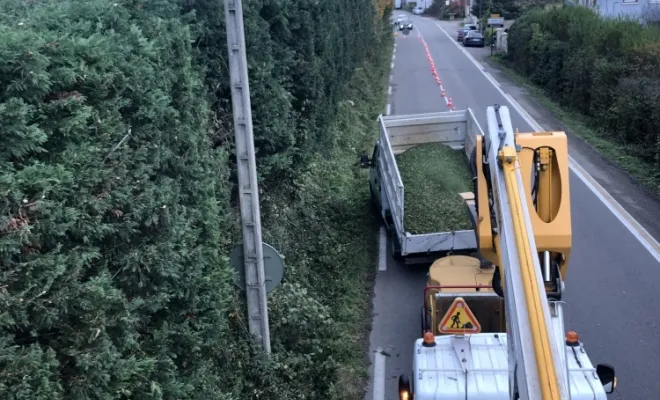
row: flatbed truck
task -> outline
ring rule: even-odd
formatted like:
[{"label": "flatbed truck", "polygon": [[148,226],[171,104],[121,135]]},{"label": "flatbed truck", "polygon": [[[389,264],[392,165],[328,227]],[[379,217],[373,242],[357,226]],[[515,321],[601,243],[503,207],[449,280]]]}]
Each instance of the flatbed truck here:
[{"label": "flatbed truck", "polygon": [[[469,157],[474,151],[477,135],[483,136],[483,132],[476,119],[472,110],[468,108],[464,110],[408,115],[378,116],[379,137],[374,147],[371,159],[366,155],[362,155],[361,164],[363,168],[370,168],[369,189],[372,201],[388,229],[393,257],[408,264],[423,263],[436,259],[439,254],[450,252],[474,252],[478,246],[474,229],[418,234],[412,234],[407,230],[404,222],[405,196],[405,184],[402,180],[395,157],[413,147],[424,144],[441,143],[465,154],[465,168],[469,168]],[[460,193],[468,206],[466,210],[466,219],[470,219],[471,225],[475,227],[474,197],[472,193]]]}]

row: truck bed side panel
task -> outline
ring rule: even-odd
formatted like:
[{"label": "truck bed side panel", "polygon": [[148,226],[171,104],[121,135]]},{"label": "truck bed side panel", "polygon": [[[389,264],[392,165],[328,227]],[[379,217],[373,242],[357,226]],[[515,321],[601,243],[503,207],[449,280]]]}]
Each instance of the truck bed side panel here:
[{"label": "truck bed side panel", "polygon": [[380,122],[380,135],[378,144],[379,148],[379,166],[381,173],[381,183],[388,201],[393,221],[397,234],[403,231],[404,202],[403,184],[401,178],[388,135],[381,115]]}]

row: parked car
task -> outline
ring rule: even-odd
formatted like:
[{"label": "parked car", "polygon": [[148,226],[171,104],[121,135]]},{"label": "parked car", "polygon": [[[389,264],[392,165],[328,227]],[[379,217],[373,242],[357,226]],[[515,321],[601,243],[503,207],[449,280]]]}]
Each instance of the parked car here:
[{"label": "parked car", "polygon": [[462,42],[464,37],[470,30],[465,28],[462,28],[457,31],[458,32],[457,39],[458,42]]},{"label": "parked car", "polygon": [[463,40],[463,47],[473,46],[480,47],[485,47],[485,39],[482,33],[477,31],[468,31]]},{"label": "parked car", "polygon": [[464,24],[463,29],[474,30],[478,30],[478,28],[476,24]]},{"label": "parked car", "polygon": [[409,19],[405,19],[399,22],[399,30],[401,31],[405,29],[412,30],[413,28],[413,23]]},{"label": "parked car", "polygon": [[424,10],[424,8],[420,6],[418,6],[413,9],[412,13],[416,15],[420,15],[423,14]]}]

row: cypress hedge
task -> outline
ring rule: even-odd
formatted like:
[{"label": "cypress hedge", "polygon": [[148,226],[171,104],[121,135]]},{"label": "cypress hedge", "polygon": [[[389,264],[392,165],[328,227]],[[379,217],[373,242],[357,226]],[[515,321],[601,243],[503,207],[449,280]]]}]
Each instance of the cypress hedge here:
[{"label": "cypress hedge", "polygon": [[563,7],[545,11],[531,12],[518,19],[509,30],[507,57],[517,72],[529,78],[560,103],[585,115],[605,138],[620,145],[625,153],[639,157],[648,167],[654,189],[660,190],[660,31],[654,26],[640,25],[638,21],[621,19],[604,19],[590,10],[582,7]]},{"label": "cypress hedge", "polygon": [[223,4],[217,1],[137,0],[47,0],[32,2],[0,1],[0,195],[0,398],[9,400],[72,399],[359,399],[361,345],[356,337],[368,295],[363,289],[372,243],[365,211],[368,199],[363,172],[349,163],[372,140],[373,120],[381,105],[391,31],[387,23],[390,9],[369,0],[320,0],[312,3],[289,0],[243,1],[256,143],[263,202],[264,238],[287,255],[286,280],[270,299],[274,355],[267,359],[249,338],[242,295],[236,290],[227,256],[232,246],[241,240],[236,201],[232,125]]}]

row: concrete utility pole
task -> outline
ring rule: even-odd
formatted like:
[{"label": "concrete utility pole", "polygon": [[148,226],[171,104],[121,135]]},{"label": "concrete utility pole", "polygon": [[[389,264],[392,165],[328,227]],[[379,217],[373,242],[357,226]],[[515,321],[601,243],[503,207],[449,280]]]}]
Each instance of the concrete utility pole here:
[{"label": "concrete utility pole", "polygon": [[250,333],[263,343],[263,347],[267,353],[271,352],[266,288],[258,188],[251,108],[241,0],[224,0],[229,60],[229,66],[237,160],[240,205],[242,224],[246,287],[249,327]]}]

